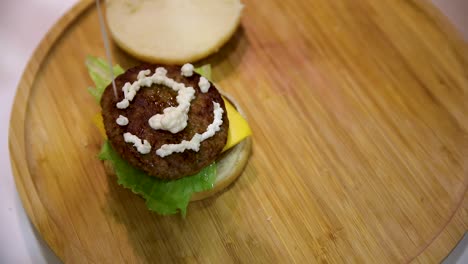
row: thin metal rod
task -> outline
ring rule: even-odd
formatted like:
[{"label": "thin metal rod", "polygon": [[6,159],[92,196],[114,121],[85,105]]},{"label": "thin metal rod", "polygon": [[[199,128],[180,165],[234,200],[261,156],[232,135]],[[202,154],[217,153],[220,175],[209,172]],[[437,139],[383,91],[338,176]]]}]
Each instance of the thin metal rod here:
[{"label": "thin metal rod", "polygon": [[115,83],[113,69],[112,64],[113,66],[112,59],[110,49],[110,47],[107,33],[102,13],[100,5],[100,0],[96,0],[96,5],[97,7],[100,26],[102,36],[104,44],[109,65],[109,70],[111,75],[114,94],[116,100],[118,100],[116,84]]}]

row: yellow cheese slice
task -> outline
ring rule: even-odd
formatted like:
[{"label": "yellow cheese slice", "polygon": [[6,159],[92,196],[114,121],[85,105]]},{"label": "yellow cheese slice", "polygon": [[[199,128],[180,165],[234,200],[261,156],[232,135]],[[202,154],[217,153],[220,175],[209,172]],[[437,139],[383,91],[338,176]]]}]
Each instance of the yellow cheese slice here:
[{"label": "yellow cheese slice", "polygon": [[101,114],[96,114],[93,118],[92,120],[94,124],[98,129],[102,136],[106,139],[108,139],[107,138],[103,122],[103,119]]},{"label": "yellow cheese slice", "polygon": [[[247,122],[237,110],[233,106],[230,102],[223,97],[225,104],[229,121],[229,125],[227,141],[225,146],[223,152],[231,148],[240,142],[247,137],[251,135],[251,130]],[[104,128],[102,116],[101,114],[96,114],[93,119],[93,122],[96,126],[104,138],[106,138],[105,128]]]},{"label": "yellow cheese slice", "polygon": [[223,97],[225,104],[226,109],[229,122],[227,141],[225,146],[223,152],[229,149],[237,144],[247,137],[251,135],[251,130],[247,122],[237,110],[233,106],[230,102]]}]

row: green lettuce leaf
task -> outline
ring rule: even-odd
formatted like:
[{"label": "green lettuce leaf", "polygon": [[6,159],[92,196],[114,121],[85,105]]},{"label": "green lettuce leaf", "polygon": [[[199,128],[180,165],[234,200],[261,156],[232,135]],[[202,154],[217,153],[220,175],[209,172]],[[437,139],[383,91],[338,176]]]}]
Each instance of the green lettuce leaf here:
[{"label": "green lettuce leaf", "polygon": [[[89,87],[88,91],[96,100],[99,103],[103,93],[106,87],[110,84],[112,80],[112,76],[109,71],[109,64],[103,59],[91,56],[87,56],[85,63],[88,69],[88,72],[96,87]],[[116,77],[125,71],[118,65],[113,66],[113,71],[114,77]]]},{"label": "green lettuce leaf", "polygon": [[212,81],[212,75],[211,66],[210,64],[206,64],[202,66],[194,69],[195,72],[201,75],[211,81]]},{"label": "green lettuce leaf", "polygon": [[170,181],[162,180],[150,176],[129,164],[118,155],[112,148],[107,140],[103,146],[99,155],[99,159],[110,161],[112,164],[118,179],[118,183],[124,187],[130,189],[135,193],[140,195],[146,200],[146,204],[149,209],[162,215],[176,214],[179,210],[183,217],[185,217],[188,204],[193,193],[199,192],[212,189],[216,178],[216,164],[212,163],[197,174],[179,179]]}]

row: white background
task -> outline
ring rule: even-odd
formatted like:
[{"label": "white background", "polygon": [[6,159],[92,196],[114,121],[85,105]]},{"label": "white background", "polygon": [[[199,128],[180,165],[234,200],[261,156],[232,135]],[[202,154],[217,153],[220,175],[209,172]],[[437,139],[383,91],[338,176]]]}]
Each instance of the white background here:
[{"label": "white background", "polygon": [[[17,84],[24,68],[33,51],[49,28],[74,4],[77,0],[0,0],[0,50],[1,54],[0,67],[0,181],[0,263],[61,263],[35,232],[28,220],[17,193],[11,171],[8,147],[8,133],[10,112]],[[468,0],[432,0],[452,21],[468,41]],[[466,249],[464,255],[466,264],[468,262],[468,254]],[[457,259],[456,255],[453,259]]]}]

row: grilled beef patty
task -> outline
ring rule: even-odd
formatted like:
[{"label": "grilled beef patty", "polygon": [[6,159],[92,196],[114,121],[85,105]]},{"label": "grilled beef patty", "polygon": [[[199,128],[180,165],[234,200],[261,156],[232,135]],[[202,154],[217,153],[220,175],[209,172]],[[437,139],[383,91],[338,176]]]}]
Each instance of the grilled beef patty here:
[{"label": "grilled beef patty", "polygon": [[[229,123],[224,102],[216,87],[212,83],[207,93],[202,93],[198,87],[198,83],[201,76],[195,72],[191,77],[185,77],[180,74],[180,67],[176,66],[156,65],[141,65],[130,69],[115,79],[117,88],[118,100],[114,96],[112,85],[107,86],[101,99],[102,115],[107,136],[112,146],[119,155],[129,163],[152,176],[163,179],[175,179],[195,174],[204,167],[212,163],[220,154],[226,143]],[[191,101],[187,128],[175,134],[164,130],[154,130],[149,126],[148,121],[154,114],[162,114],[165,108],[178,105],[176,100],[177,92],[165,86],[154,84],[150,87],[142,87],[126,109],[118,109],[115,104],[125,98],[122,88],[126,82],[132,83],[137,80],[138,73],[142,70],[150,69],[152,75],[156,68],[162,66],[168,71],[166,76],[195,89],[195,98]],[[181,153],[174,153],[163,158],[154,153],[164,144],[177,144],[184,140],[189,140],[197,133],[202,134],[213,121],[214,117],[213,110],[213,102],[218,102],[224,111],[222,118],[223,122],[219,130],[214,136],[203,141],[198,152],[187,150]],[[132,143],[125,143],[123,135],[127,131],[143,140],[147,140],[151,145],[151,152],[147,154],[142,154],[138,152]],[[125,126],[119,126],[116,121],[120,114],[127,117],[130,122]]]}]

